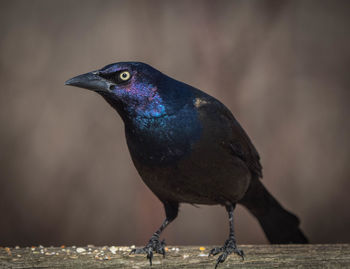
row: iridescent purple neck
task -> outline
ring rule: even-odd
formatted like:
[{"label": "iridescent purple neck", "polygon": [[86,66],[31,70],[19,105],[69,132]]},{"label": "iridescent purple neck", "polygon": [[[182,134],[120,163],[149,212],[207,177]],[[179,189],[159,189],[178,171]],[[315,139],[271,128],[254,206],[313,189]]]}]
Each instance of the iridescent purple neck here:
[{"label": "iridescent purple neck", "polygon": [[160,117],[166,114],[165,106],[162,99],[157,91],[156,87],[150,84],[144,83],[133,84],[127,91],[116,91],[115,94],[121,98],[127,104],[126,109],[129,115],[133,117],[138,116],[149,118]]},{"label": "iridescent purple neck", "polygon": [[113,93],[105,94],[101,94],[106,100],[120,115],[124,121],[124,122],[132,120],[136,118],[140,119],[141,118],[157,118],[161,117],[166,116],[167,113],[163,99],[157,91],[157,88],[152,85],[148,84],[139,83],[130,87],[127,91],[115,89]]}]

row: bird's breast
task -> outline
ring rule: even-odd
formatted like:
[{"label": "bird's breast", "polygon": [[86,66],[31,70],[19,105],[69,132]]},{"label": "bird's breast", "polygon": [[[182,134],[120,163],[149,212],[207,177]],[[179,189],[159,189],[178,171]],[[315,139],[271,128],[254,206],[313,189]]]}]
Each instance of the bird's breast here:
[{"label": "bird's breast", "polygon": [[157,118],[153,118],[135,117],[133,124],[125,126],[126,135],[128,147],[133,160],[146,165],[166,165],[174,163],[184,158],[189,154],[193,146],[201,137],[202,128],[196,111],[189,109],[184,109],[173,115],[167,115]]}]

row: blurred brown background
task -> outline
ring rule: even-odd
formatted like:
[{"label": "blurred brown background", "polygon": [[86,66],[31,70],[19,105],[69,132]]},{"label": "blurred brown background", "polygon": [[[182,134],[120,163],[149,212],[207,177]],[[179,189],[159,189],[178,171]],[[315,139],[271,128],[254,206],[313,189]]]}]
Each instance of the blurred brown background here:
[{"label": "blurred brown background", "polygon": [[[349,192],[350,188],[349,92],[350,80],[350,30],[350,1],[63,1],[0,1],[0,94],[0,170],[0,245],[81,245],[86,244],[107,245],[143,245],[163,220],[164,214],[160,202],[144,185],[132,164],[125,142],[122,121],[103,99],[96,94],[81,89],[64,86],[64,81],[72,76],[99,68],[112,62],[129,60],[147,62],[167,74],[201,89],[223,101],[232,111],[249,134],[261,154],[264,171],[264,183],[283,205],[301,217],[303,229],[313,243],[350,242]],[[182,205],[179,217],[166,231],[164,236],[169,244],[222,244],[229,232],[225,209],[216,207]],[[267,243],[266,239],[256,221],[244,208],[236,209],[236,230],[239,243]]]}]

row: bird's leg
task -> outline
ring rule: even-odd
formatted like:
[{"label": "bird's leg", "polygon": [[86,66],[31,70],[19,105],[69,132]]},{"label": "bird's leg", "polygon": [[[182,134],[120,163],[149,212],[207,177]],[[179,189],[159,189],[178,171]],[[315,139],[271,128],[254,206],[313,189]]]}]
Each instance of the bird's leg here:
[{"label": "bird's leg", "polygon": [[165,254],[165,240],[160,241],[160,235],[167,226],[177,217],[178,211],[178,203],[163,202],[166,214],[166,218],[163,222],[159,229],[154,233],[148,243],[144,248],[134,249],[129,253],[132,254],[147,254],[147,259],[149,260],[150,264],[151,266],[152,264],[153,253],[155,250],[155,252],[163,255],[164,258]]},{"label": "bird's leg", "polygon": [[222,254],[218,257],[217,262],[215,268],[216,269],[219,264],[224,262],[229,254],[234,253],[238,254],[243,260],[244,258],[244,254],[242,250],[238,249],[236,245],[236,241],[234,233],[233,213],[235,206],[235,204],[230,204],[225,206],[229,216],[229,222],[230,228],[229,237],[226,241],[223,247],[218,247],[214,248],[210,251],[209,256],[212,255],[216,255],[222,252]]},{"label": "bird's leg", "polygon": [[161,233],[170,222],[166,219],[165,219],[161,226],[152,236],[147,245],[143,248],[133,249],[130,254],[147,254],[147,259],[149,259],[150,263],[150,265],[152,265],[153,251],[154,251],[165,256],[165,242],[164,240],[160,241],[160,235]]}]

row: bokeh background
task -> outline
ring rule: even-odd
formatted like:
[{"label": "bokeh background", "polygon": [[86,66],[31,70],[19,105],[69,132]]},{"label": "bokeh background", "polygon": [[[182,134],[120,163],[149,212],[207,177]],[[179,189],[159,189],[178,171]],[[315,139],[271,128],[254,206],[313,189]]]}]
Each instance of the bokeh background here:
[{"label": "bokeh background", "polygon": [[[43,1],[0,1],[0,245],[85,245],[143,245],[163,220],[164,214],[161,204],[142,182],[132,164],[125,141],[122,121],[113,109],[97,94],[81,89],[64,86],[64,81],[72,76],[96,69],[112,62],[125,61],[144,61],[169,75],[199,88],[223,101],[232,111],[251,137],[260,153],[264,170],[264,183],[283,205],[301,218],[303,229],[313,243],[350,242],[350,179],[349,101],[350,97],[350,1],[106,1]],[[228,222],[225,210],[218,206],[199,206],[182,205],[178,219],[163,233],[169,244],[222,244],[228,235]],[[263,243],[267,242],[256,220],[243,208],[238,206],[235,217],[238,243]]]}]

